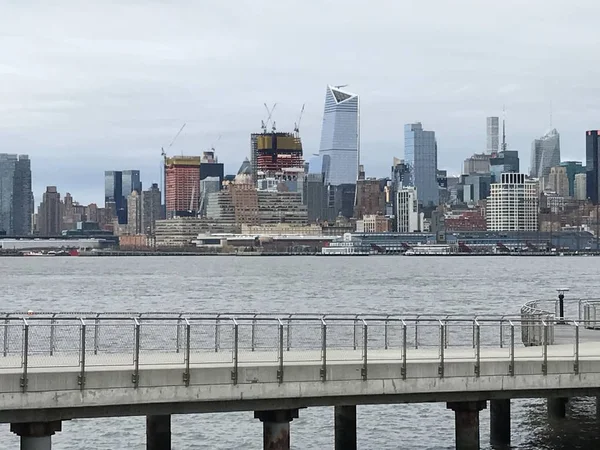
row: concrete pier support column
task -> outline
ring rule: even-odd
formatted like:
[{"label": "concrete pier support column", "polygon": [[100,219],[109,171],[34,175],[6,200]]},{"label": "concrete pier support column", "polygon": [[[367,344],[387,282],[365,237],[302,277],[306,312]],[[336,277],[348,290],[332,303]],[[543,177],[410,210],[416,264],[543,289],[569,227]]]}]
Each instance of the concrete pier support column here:
[{"label": "concrete pier support column", "polygon": [[355,404],[350,406],[335,406],[334,410],[335,428],[335,450],[357,450],[357,441],[356,408]]},{"label": "concrete pier support column", "polygon": [[596,399],[596,417],[599,421],[600,419],[600,396],[597,396]]},{"label": "concrete pier support column", "polygon": [[499,399],[497,400],[490,400],[490,443],[495,446],[503,446],[510,447],[511,431],[510,399]]},{"label": "concrete pier support column", "polygon": [[54,421],[50,422],[11,423],[10,427],[11,431],[21,437],[20,450],[51,450],[51,436],[55,434],[56,431],[61,431],[61,421]]},{"label": "concrete pier support column", "polygon": [[290,450],[290,423],[294,418],[298,418],[298,409],[291,409],[287,410],[279,410],[255,411],[254,416],[263,423],[263,446],[264,450]]},{"label": "concrete pier support column", "polygon": [[148,415],[146,418],[146,450],[171,450],[171,415]]},{"label": "concrete pier support column", "polygon": [[452,409],[455,413],[455,424],[456,450],[479,450],[480,446],[479,419],[479,412],[486,408],[486,401],[471,401],[469,402],[451,402],[447,403],[447,408]]},{"label": "concrete pier support column", "polygon": [[549,418],[554,419],[560,419],[566,417],[566,405],[568,401],[568,398],[562,397],[558,397],[554,398],[548,398],[547,400],[548,414]]}]

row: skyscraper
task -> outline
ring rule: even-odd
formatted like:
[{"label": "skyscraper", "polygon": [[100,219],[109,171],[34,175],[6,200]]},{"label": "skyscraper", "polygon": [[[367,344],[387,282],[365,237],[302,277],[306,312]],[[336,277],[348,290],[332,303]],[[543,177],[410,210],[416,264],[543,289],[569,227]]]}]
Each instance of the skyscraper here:
[{"label": "skyscraper", "polygon": [[0,154],[0,231],[6,232],[7,234],[26,235],[31,233],[31,225],[32,215],[34,211],[32,187],[31,184],[31,174],[30,161],[27,155],[5,154]]},{"label": "skyscraper", "polygon": [[575,176],[582,173],[585,174],[586,169],[583,165],[581,161],[563,161],[560,165],[566,168],[566,170],[569,186],[569,197],[575,197]]},{"label": "skyscraper", "polygon": [[359,101],[358,95],[343,91],[336,87],[327,85],[319,155],[323,158],[322,170],[325,177],[325,183],[334,186],[345,184],[356,184],[358,173],[360,142]]},{"label": "skyscraper", "polygon": [[489,154],[493,154],[499,151],[499,117],[487,117],[486,124],[487,122],[486,133],[487,139],[486,152]]},{"label": "skyscraper", "polygon": [[105,206],[106,208],[108,203],[114,203],[115,207],[115,213],[118,220],[118,223],[123,224],[127,223],[127,219],[125,203],[122,186],[122,171],[105,171]]},{"label": "skyscraper", "polygon": [[173,156],[165,159],[166,171],[165,169],[166,207],[166,218],[196,216],[198,211],[200,196],[200,171],[201,157],[197,156]]},{"label": "skyscraper", "polygon": [[155,230],[155,222],[162,217],[161,193],[157,183],[153,183],[150,188],[142,192],[142,196],[141,205],[142,209],[141,228],[141,234],[153,235]]},{"label": "skyscraper", "polygon": [[413,187],[402,187],[397,193],[396,197],[397,222],[396,231],[402,233],[407,233],[418,232],[422,230],[421,217],[418,208],[419,201],[418,200],[417,189]]},{"label": "skyscraper", "polygon": [[560,165],[560,136],[556,129],[552,129],[539,139],[535,139],[532,144],[530,170],[530,176],[537,178],[547,178],[550,172],[551,167]]},{"label": "skyscraper", "polygon": [[439,201],[439,189],[437,181],[437,144],[435,136],[435,132],[423,130],[422,124],[419,122],[405,125],[405,160],[409,167],[410,171],[410,179],[408,185],[416,187],[418,192],[418,197],[419,203],[425,206],[438,205]]},{"label": "skyscraper", "polygon": [[38,222],[39,234],[43,236],[55,236],[61,234],[62,224],[62,216],[60,194],[57,190],[56,186],[48,186],[45,193],[43,195],[43,199],[39,207],[38,214]]},{"label": "skyscraper", "polygon": [[134,190],[128,195],[127,202],[127,210],[128,214],[127,227],[127,232],[132,235],[141,234],[142,232],[142,214],[141,195],[136,191],[138,190]]},{"label": "skyscraper", "polygon": [[122,192],[124,197],[127,198],[134,190],[140,195],[142,190],[142,185],[140,177],[140,170],[123,170],[122,173]]},{"label": "skyscraper", "polygon": [[487,216],[488,230],[493,231],[536,231],[538,227],[538,183],[533,180],[527,180],[525,174],[513,173],[502,173],[500,182],[491,184],[491,191],[487,206]]},{"label": "skyscraper", "polygon": [[598,205],[599,198],[600,178],[599,164],[600,140],[600,130],[591,130],[586,132],[586,193],[587,197],[594,205]]}]

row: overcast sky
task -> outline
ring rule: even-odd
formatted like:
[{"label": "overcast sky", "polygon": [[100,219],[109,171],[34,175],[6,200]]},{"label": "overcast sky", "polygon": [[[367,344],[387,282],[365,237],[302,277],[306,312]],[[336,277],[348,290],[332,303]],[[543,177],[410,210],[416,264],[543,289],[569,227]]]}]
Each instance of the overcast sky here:
[{"label": "overcast sky", "polygon": [[458,175],[464,158],[485,148],[485,117],[501,114],[505,103],[509,148],[520,151],[522,172],[528,170],[531,141],[549,129],[551,103],[554,126],[561,132],[562,160],[585,158],[585,130],[600,127],[600,63],[598,59],[600,3],[595,0],[505,0],[501,1],[463,0],[372,0],[368,2],[332,0],[172,1],[145,0],[95,1],[52,1],[4,0],[0,9],[0,152],[27,153],[31,156],[36,200],[48,185],[57,185],[62,195],[69,190],[80,203],[103,202],[104,170],[140,169],[145,187],[159,179],[160,146],[167,146],[183,123],[188,123],[170,153],[199,154],[214,144],[227,172],[235,172],[249,151],[249,134],[259,130],[266,113],[263,103],[278,104],[274,115],[279,131],[291,131],[303,104],[307,104],[300,130],[306,155],[318,151],[326,84],[345,84],[361,98],[361,154],[368,176],[387,176],[393,156],[403,157],[403,124],[418,121],[438,136],[438,166]]}]

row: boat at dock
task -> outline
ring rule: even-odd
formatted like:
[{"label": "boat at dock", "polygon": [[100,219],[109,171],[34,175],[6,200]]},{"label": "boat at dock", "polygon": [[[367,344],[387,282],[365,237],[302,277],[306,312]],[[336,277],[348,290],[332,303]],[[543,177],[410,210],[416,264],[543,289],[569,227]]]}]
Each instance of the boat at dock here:
[{"label": "boat at dock", "polygon": [[345,233],[342,238],[331,242],[324,246],[321,250],[321,255],[330,256],[368,256],[373,253],[375,253],[371,246],[371,245],[363,243],[361,239],[353,238],[350,233]]}]

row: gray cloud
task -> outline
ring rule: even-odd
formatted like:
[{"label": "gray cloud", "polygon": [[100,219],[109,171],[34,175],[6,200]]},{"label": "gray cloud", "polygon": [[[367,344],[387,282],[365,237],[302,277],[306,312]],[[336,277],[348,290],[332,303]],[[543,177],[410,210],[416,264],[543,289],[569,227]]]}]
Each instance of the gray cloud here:
[{"label": "gray cloud", "polygon": [[509,146],[520,151],[522,169],[528,168],[530,143],[549,127],[550,102],[554,109],[553,122],[561,133],[563,159],[584,158],[584,129],[600,127],[598,106],[600,63],[596,62],[598,2],[579,0],[576,7],[557,0],[485,2],[477,0],[384,1],[357,2],[307,0],[206,2],[189,1],[47,2],[22,0],[3,3],[0,22],[0,151],[30,153],[33,162],[35,194],[39,196],[47,184],[57,184],[62,193],[69,191],[82,202],[102,202],[104,169],[141,168],[145,185],[158,180],[160,147],[168,144],[183,122],[188,123],[172,152],[199,153],[218,139],[217,152],[229,171],[235,171],[248,152],[250,132],[257,130],[265,114],[263,103],[278,103],[275,115],[279,130],[291,129],[303,103],[307,103],[301,131],[307,154],[318,149],[326,83],[351,85],[347,88],[361,95],[362,157],[369,176],[387,175],[392,156],[403,156],[403,124],[418,120],[438,134],[440,167],[459,172],[463,158],[485,147],[485,116],[501,114],[505,103]]}]

